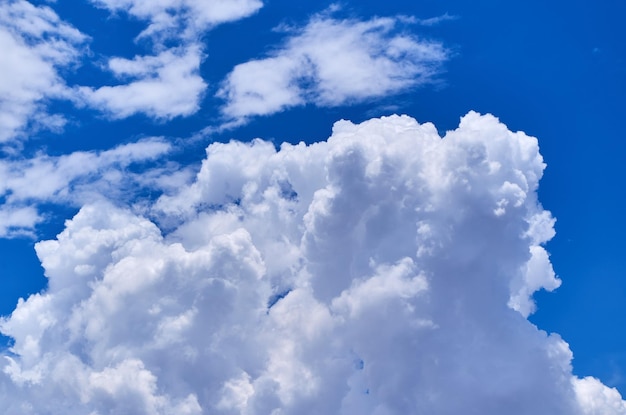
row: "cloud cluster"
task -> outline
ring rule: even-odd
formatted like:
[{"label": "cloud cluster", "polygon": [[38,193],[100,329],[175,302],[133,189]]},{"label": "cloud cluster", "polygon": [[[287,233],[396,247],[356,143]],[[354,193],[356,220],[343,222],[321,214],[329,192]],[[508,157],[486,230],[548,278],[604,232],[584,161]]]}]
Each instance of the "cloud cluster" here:
[{"label": "cloud cluster", "polygon": [[204,52],[199,38],[207,30],[218,24],[243,18],[257,11],[263,5],[259,0],[167,1],[92,1],[97,5],[115,12],[123,11],[134,17],[147,21],[148,27],[140,34],[139,39],[148,39],[152,46],[151,54],[130,59],[115,57],[109,59],[107,69],[121,82],[117,85],[77,86],[70,90],[58,70],[79,63],[83,54],[79,47],[86,42],[87,36],[61,20],[53,10],[46,6],[35,6],[26,0],[9,0],[0,4],[0,47],[3,52],[0,69],[3,76],[0,80],[0,143],[10,141],[22,133],[39,128],[61,129],[65,122],[64,116],[57,114],[48,114],[44,108],[48,99],[67,99],[102,111],[115,118],[124,118],[140,112],[158,120],[191,115],[199,109],[199,103],[207,86],[198,73]]},{"label": "cloud cluster", "polygon": [[1,332],[15,339],[11,350],[5,354],[0,377],[0,408],[4,414],[260,414],[511,414],[624,415],[626,407],[618,393],[592,378],[578,379],[571,372],[572,353],[560,336],[540,331],[524,317],[532,311],[532,292],[559,285],[542,244],[553,236],[553,218],[538,204],[536,192],[544,167],[535,138],[511,132],[494,117],[470,113],[442,139],[432,124],[420,124],[405,115],[374,119],[358,125],[340,120],[327,141],[311,144],[283,144],[278,150],[269,142],[212,144],[194,182],[160,199],[151,209],[153,221],[103,201],[84,206],[55,240],[40,242],[36,249],[50,283],[46,291],[19,302],[13,314],[0,323]]},{"label": "cloud cluster", "polygon": [[78,87],[79,96],[83,103],[107,113],[115,118],[122,118],[141,113],[153,118],[165,120],[180,116],[187,116],[196,112],[207,86],[199,73],[204,49],[200,39],[204,32],[219,24],[244,18],[258,11],[264,5],[258,0],[168,0],[162,1],[140,0],[91,0],[94,4],[114,12],[122,11],[147,23],[147,27],[136,40],[148,40],[152,43],[154,55],[139,56],[129,59],[116,57],[109,59],[107,69],[120,80],[121,84],[95,87]]},{"label": "cloud cluster", "polygon": [[118,146],[110,150],[97,152],[77,152],[55,157],[41,154],[29,159],[0,160],[0,197],[3,201],[0,205],[0,237],[8,237],[18,234],[31,233],[33,229],[43,218],[38,212],[37,205],[44,203],[68,204],[72,206],[79,206],[89,201],[101,198],[105,195],[120,200],[124,199],[123,192],[141,187],[168,188],[167,182],[155,180],[150,169],[138,175],[128,171],[129,166],[157,159],[170,151],[170,144],[159,138],[150,138],[138,142]]},{"label": "cloud cluster", "polygon": [[65,121],[62,115],[47,113],[44,105],[46,100],[65,97],[68,93],[65,84],[58,70],[76,62],[80,46],[86,39],[80,32],[62,21],[49,7],[35,6],[25,0],[8,0],[0,3],[0,48],[2,55],[0,62],[0,135],[0,143],[6,143],[15,139],[26,131],[41,128],[61,128]]},{"label": "cloud cluster", "polygon": [[[148,27],[134,40],[147,48],[146,52],[132,57],[107,57],[102,69],[114,76],[111,84],[78,85],[68,88],[59,73],[60,68],[79,63],[84,56],[79,47],[88,37],[63,21],[48,7],[37,7],[24,0],[11,0],[0,5],[0,45],[5,54],[0,67],[4,75],[0,83],[0,142],[10,140],[27,127],[61,128],[65,122],[63,116],[46,114],[42,109],[48,98],[70,99],[74,104],[95,109],[115,119],[141,114],[161,121],[197,113],[208,86],[200,74],[200,66],[206,55],[202,36],[216,25],[244,18],[257,12],[264,4],[259,0],[173,0],[157,1],[135,0],[92,0],[93,5],[142,20]],[[334,106],[350,104],[393,94],[433,81],[449,54],[441,43],[419,39],[411,34],[403,33],[399,27],[410,23],[412,19],[404,17],[363,20],[333,18],[332,11],[314,16],[304,27],[285,28],[288,39],[269,56],[237,65],[221,83],[217,95],[222,101],[223,128],[244,123],[249,117],[271,114],[292,107],[311,103],[318,106]]]},{"label": "cloud cluster", "polygon": [[439,73],[441,64],[448,58],[448,53],[441,43],[419,39],[411,35],[400,33],[397,28],[401,22],[401,18],[375,18],[364,21],[350,19],[340,20],[324,15],[317,15],[304,28],[290,29],[291,33],[284,45],[265,58],[251,61],[237,65],[227,77],[217,95],[226,101],[221,111],[228,119],[241,121],[250,116],[271,114],[290,107],[311,103],[320,106],[338,106],[384,96],[433,81],[433,77]]}]

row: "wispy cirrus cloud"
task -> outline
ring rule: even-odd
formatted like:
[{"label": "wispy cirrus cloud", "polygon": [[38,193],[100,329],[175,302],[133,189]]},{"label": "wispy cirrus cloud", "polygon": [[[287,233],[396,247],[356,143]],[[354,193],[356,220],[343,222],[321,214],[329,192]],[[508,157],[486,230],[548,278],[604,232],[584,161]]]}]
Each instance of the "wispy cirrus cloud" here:
[{"label": "wispy cirrus cloud", "polygon": [[458,19],[458,16],[450,15],[449,13],[445,13],[442,15],[429,18],[423,18],[421,19],[409,17],[408,21],[424,26],[435,26],[440,24],[443,22],[454,20]]},{"label": "wispy cirrus cloud", "polygon": [[395,94],[434,81],[450,54],[441,43],[417,38],[398,29],[406,19],[402,18],[376,18],[368,20],[338,19],[324,15],[316,15],[304,27],[287,29],[289,36],[282,46],[276,48],[268,57],[250,61],[237,65],[224,81],[217,95],[225,101],[222,110],[223,115],[231,123],[243,122],[250,117],[275,113],[291,107],[309,104],[320,106],[338,106]]}]

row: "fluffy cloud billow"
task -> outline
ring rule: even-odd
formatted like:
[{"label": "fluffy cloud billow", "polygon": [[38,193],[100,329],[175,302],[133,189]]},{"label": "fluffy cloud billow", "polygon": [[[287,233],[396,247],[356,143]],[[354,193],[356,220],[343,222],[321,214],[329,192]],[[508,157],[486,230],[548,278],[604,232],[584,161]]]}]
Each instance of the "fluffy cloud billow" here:
[{"label": "fluffy cloud billow", "polygon": [[0,408],[4,414],[352,414],[626,414],[626,406],[618,392],[593,379],[572,376],[572,352],[561,337],[541,331],[525,318],[534,310],[533,292],[559,286],[543,244],[554,235],[552,217],[539,204],[536,191],[545,166],[535,138],[510,131],[493,116],[468,113],[457,128],[441,138],[432,124],[420,124],[406,116],[383,117],[356,125],[344,120],[336,123],[331,137],[322,143],[279,146],[261,140],[212,144],[194,181],[159,199],[141,215],[104,201],[84,206],[55,239],[38,243],[37,252],[49,281],[48,289],[25,300],[0,325],[1,331],[15,341],[5,354],[0,379]]}]

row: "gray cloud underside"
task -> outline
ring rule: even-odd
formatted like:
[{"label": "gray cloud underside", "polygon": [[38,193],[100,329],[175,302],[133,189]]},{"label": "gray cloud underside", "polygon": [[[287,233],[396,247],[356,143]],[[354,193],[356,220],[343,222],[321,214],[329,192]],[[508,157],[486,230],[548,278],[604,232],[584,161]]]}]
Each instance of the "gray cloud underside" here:
[{"label": "gray cloud underside", "polygon": [[[194,182],[160,199],[149,209],[151,220],[103,201],[83,207],[56,239],[37,243],[37,252],[50,283],[47,290],[20,302],[12,315],[1,322],[1,331],[16,341],[5,355],[0,378],[0,411],[9,415],[40,414],[378,414],[626,414],[626,407],[618,392],[591,378],[578,379],[571,374],[572,351],[558,335],[542,332],[525,318],[533,309],[532,293],[541,288],[552,289],[559,285],[542,244],[553,236],[553,218],[538,204],[536,190],[544,168],[535,138],[511,132],[494,117],[469,113],[457,129],[440,138],[434,126],[398,116],[371,120],[359,125],[338,121],[329,140],[307,146],[284,144],[278,150],[269,142],[212,144]],[[156,223],[167,223],[170,231],[164,234]]]}]

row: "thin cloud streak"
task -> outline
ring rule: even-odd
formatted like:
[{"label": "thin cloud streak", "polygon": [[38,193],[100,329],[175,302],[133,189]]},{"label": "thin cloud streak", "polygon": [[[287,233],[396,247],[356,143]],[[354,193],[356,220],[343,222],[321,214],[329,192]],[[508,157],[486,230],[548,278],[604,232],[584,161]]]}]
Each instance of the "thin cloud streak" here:
[{"label": "thin cloud streak", "polygon": [[114,13],[122,11],[136,18],[147,21],[148,27],[140,33],[139,38],[149,38],[158,44],[169,39],[196,40],[200,34],[218,25],[242,19],[255,13],[263,7],[263,2],[259,0],[169,0],[154,1],[150,0],[90,0],[96,5],[107,9]]}]

